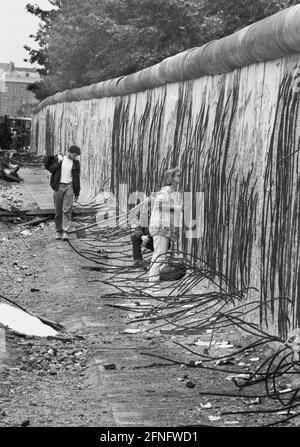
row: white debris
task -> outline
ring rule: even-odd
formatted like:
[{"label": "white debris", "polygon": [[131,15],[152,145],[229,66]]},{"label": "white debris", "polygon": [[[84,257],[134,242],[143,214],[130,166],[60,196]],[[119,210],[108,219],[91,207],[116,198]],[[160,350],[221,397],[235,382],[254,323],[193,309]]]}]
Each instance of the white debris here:
[{"label": "white debris", "polygon": [[27,230],[23,230],[25,231],[20,232],[20,234],[26,237],[26,236],[30,236],[33,234],[29,231]]},{"label": "white debris", "polygon": [[297,413],[294,411],[290,411],[286,410],[284,411],[280,411],[275,414],[280,415],[287,415],[291,414],[292,415]]},{"label": "white debris", "polygon": [[212,422],[221,420],[221,417],[219,416],[208,416],[209,420],[212,421]]},{"label": "white debris", "polygon": [[128,328],[130,329],[126,329],[125,328],[124,333],[129,334],[136,334],[142,331],[139,329],[132,329]]},{"label": "white debris", "polygon": [[196,361],[194,362],[195,366],[203,365],[201,364],[204,362],[201,361]]},{"label": "white debris", "polygon": [[206,341],[198,340],[194,342],[194,345],[199,346],[208,347],[210,346],[210,342]]},{"label": "white debris", "polygon": [[283,394],[292,392],[294,390],[291,388],[285,388],[287,389],[283,389],[278,392],[281,394]]},{"label": "white debris", "polygon": [[204,404],[200,403],[201,409],[211,409],[212,408],[212,404],[210,403]]},{"label": "white debris", "polygon": [[249,378],[249,374],[234,374],[236,375],[231,375],[226,377],[225,380],[241,379],[247,379]]}]

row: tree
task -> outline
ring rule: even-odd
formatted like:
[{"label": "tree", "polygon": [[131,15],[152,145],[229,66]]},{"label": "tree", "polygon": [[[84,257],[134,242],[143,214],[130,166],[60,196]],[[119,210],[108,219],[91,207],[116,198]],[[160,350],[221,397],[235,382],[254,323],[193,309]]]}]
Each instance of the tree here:
[{"label": "tree", "polygon": [[45,76],[43,81],[31,87],[40,98],[64,89],[71,88],[131,73],[158,62],[191,46],[202,44],[199,23],[199,2],[194,1],[174,0],[64,0],[55,3],[56,9],[48,13],[31,5],[27,6],[28,12],[37,15],[43,23],[34,39],[40,43],[40,50],[36,51],[28,48],[31,63],[37,62],[42,65],[41,75]]},{"label": "tree", "polygon": [[208,36],[214,34],[214,38],[220,38],[232,34],[232,33],[262,19],[290,6],[300,3],[300,0],[253,0],[249,1],[233,0],[204,0],[205,19],[204,19],[202,28],[203,34]]},{"label": "tree", "polygon": [[132,73],[159,62],[165,58],[195,46],[200,46],[213,39],[217,39],[227,35],[283,8],[300,1],[280,0],[252,0],[251,2],[238,0],[50,0],[54,8],[50,11],[44,11],[34,5],[27,5],[28,12],[39,17],[41,24],[35,39],[39,44],[39,50],[28,49],[31,63],[38,62],[41,66],[40,72],[44,79],[31,87],[39,99],[60,91]]}]

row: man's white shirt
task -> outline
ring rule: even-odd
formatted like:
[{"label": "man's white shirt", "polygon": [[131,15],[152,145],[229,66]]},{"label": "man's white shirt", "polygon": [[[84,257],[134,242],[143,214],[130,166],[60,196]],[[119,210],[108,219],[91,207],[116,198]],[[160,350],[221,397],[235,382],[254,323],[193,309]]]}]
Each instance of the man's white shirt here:
[{"label": "man's white shirt", "polygon": [[72,174],[73,160],[71,159],[66,155],[65,155],[62,162],[61,169],[61,177],[60,182],[63,183],[71,183],[72,181]]}]

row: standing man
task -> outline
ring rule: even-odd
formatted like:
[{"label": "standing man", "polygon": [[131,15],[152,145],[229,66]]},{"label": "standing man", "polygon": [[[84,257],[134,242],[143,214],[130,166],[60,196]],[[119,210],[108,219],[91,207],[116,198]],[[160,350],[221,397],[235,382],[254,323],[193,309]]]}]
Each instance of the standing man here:
[{"label": "standing man", "polygon": [[80,193],[80,165],[79,158],[81,151],[79,147],[75,145],[69,147],[67,154],[63,155],[59,154],[58,156],[52,157],[49,163],[46,167],[51,173],[50,185],[54,191],[53,195],[55,208],[55,218],[56,234],[55,239],[68,240],[68,233],[71,223],[71,217],[73,202],[73,197],[76,203]]}]

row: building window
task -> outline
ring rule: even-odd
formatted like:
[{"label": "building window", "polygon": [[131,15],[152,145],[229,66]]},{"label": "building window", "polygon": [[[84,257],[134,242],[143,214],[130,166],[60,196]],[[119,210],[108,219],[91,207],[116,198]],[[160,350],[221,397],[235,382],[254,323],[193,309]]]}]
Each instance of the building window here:
[{"label": "building window", "polygon": [[29,73],[27,71],[26,73],[26,77],[29,77]]}]

